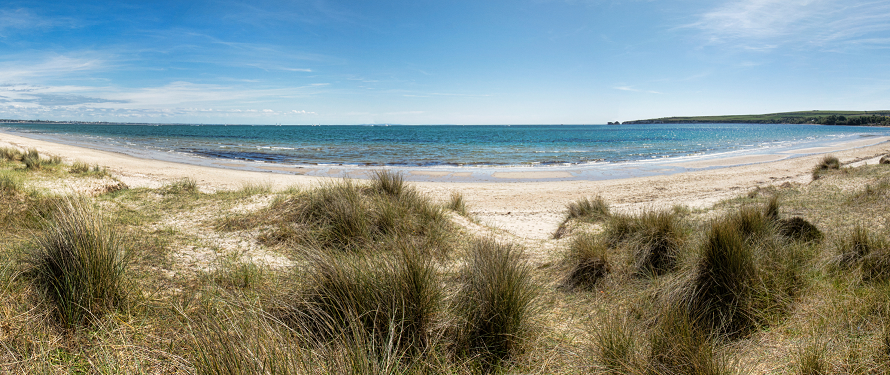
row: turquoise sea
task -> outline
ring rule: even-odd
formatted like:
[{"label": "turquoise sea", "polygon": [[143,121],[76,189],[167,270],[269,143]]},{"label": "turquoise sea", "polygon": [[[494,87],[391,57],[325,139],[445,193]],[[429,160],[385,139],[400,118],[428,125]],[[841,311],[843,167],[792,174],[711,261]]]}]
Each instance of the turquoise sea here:
[{"label": "turquoise sea", "polygon": [[627,166],[732,155],[784,152],[868,137],[890,135],[889,128],[807,125],[757,124],[695,124],[460,126],[444,125],[422,126],[282,126],[77,124],[0,124],[0,131],[35,138],[157,159],[204,164],[224,161],[273,163],[281,165],[325,168],[373,166],[444,169],[481,167],[498,168],[539,168],[608,169],[623,165]]}]

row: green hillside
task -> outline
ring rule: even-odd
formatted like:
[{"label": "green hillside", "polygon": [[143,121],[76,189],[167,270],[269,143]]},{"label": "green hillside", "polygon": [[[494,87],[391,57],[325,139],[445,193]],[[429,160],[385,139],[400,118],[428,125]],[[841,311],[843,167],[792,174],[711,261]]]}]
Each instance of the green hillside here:
[{"label": "green hillside", "polygon": [[671,117],[643,120],[627,121],[623,124],[649,124],[672,123],[755,123],[812,124],[835,125],[868,125],[872,126],[885,125],[890,125],[890,110],[866,111],[814,111],[789,112],[753,115],[696,116],[684,117]]}]

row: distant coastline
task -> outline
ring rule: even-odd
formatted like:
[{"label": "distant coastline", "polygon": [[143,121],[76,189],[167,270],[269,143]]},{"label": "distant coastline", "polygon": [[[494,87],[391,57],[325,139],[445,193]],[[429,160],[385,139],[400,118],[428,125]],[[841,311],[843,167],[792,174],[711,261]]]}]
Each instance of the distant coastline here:
[{"label": "distant coastline", "polygon": [[785,112],[779,113],[752,115],[695,116],[670,117],[610,123],[608,124],[664,124],[683,123],[687,124],[704,123],[731,123],[770,124],[804,124],[827,125],[870,126],[890,126],[890,110],[864,111],[825,111],[815,110],[813,111]]}]

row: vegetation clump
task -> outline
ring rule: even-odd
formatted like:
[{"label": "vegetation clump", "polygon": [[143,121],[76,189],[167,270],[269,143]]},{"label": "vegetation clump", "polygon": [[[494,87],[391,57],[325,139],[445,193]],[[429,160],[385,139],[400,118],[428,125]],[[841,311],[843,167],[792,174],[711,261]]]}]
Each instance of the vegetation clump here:
[{"label": "vegetation clump", "polygon": [[103,168],[98,165],[91,166],[85,162],[79,161],[75,161],[69,169],[68,172],[72,174],[87,175],[93,176],[100,177],[108,175],[107,170]]},{"label": "vegetation clump", "polygon": [[531,277],[531,268],[522,260],[520,250],[511,245],[497,242],[491,240],[482,240],[472,246],[469,262],[461,273],[463,287],[456,299],[456,313],[460,320],[455,337],[455,345],[459,354],[481,358],[485,364],[495,365],[522,352],[529,332],[533,313],[533,304],[537,294],[537,289]]},{"label": "vegetation clump", "polygon": [[462,194],[458,192],[452,192],[451,197],[447,206],[451,210],[463,216],[468,216],[468,211],[467,206]]},{"label": "vegetation clump", "polygon": [[859,268],[862,278],[866,280],[884,280],[890,277],[890,246],[885,239],[874,236],[866,229],[860,225],[856,225],[850,233],[835,240],[836,255],[833,264],[841,269]]},{"label": "vegetation clump", "polygon": [[686,233],[679,215],[671,211],[647,211],[638,216],[618,215],[613,215],[607,223],[605,234],[605,241],[612,247],[623,247],[630,250],[634,257],[634,268],[639,275],[660,275],[671,271],[676,268],[679,252],[685,241]]},{"label": "vegetation clump", "polygon": [[56,213],[46,225],[42,234],[35,237],[29,260],[34,281],[38,287],[54,304],[61,322],[66,326],[78,326],[123,306],[127,296],[126,275],[129,259],[122,241],[111,226],[82,199],[72,198],[57,201]]},{"label": "vegetation clump", "polygon": [[11,147],[0,147],[0,156],[3,160],[8,161],[21,161],[23,157],[22,153],[19,149]]},{"label": "vegetation clump", "polygon": [[308,286],[293,309],[290,318],[296,323],[296,327],[319,340],[327,341],[350,335],[357,335],[361,338],[370,338],[384,349],[387,344],[400,353],[426,350],[433,324],[441,306],[442,293],[440,289],[438,275],[430,258],[408,244],[393,244],[396,249],[377,256],[349,253],[316,252],[310,259],[310,266],[306,277]]},{"label": "vegetation clump", "polygon": [[796,241],[809,242],[818,242],[822,240],[824,236],[822,232],[813,224],[801,217],[793,217],[786,219],[780,219],[778,222],[778,230],[781,235]]},{"label": "vegetation clump", "polygon": [[565,261],[568,270],[568,274],[565,278],[562,284],[563,288],[570,290],[592,290],[596,284],[610,272],[610,265],[607,257],[608,247],[594,235],[588,233],[584,233],[574,238],[569,246]]},{"label": "vegetation clump", "polygon": [[814,168],[812,172],[812,176],[814,180],[816,180],[826,173],[833,170],[840,170],[840,162],[838,158],[834,156],[830,155],[826,155]]},{"label": "vegetation clump", "polygon": [[554,239],[559,239],[568,233],[569,229],[569,225],[572,220],[590,223],[600,222],[608,219],[611,215],[609,206],[601,196],[592,199],[588,197],[580,199],[574,202],[570,202],[567,206],[567,210],[565,218],[553,235]]},{"label": "vegetation clump", "polygon": [[429,251],[445,252],[450,246],[446,240],[450,235],[451,225],[441,206],[434,204],[426,197],[389,172],[380,172],[370,184],[363,185],[347,180],[330,182],[311,190],[291,195],[275,201],[266,209],[254,216],[243,218],[241,225],[229,222],[230,227],[243,227],[258,222],[270,222],[276,226],[262,237],[264,241],[271,244],[289,243],[317,245],[325,249],[334,249],[351,251],[365,248],[369,245],[396,238],[416,242],[418,246]]},{"label": "vegetation clump", "polygon": [[197,181],[195,179],[186,177],[172,182],[161,188],[161,193],[165,195],[188,194],[195,194],[199,192],[198,187]]},{"label": "vegetation clump", "polygon": [[885,155],[881,157],[879,161],[880,164],[890,164],[890,155]]}]

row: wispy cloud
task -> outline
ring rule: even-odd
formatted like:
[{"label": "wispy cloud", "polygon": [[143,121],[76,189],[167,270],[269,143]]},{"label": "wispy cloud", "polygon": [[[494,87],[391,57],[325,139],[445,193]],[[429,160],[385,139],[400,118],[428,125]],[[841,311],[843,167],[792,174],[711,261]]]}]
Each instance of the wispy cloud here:
[{"label": "wispy cloud", "polygon": [[71,73],[90,71],[97,71],[107,69],[109,65],[107,59],[97,56],[93,53],[82,53],[77,55],[62,55],[34,56],[26,58],[22,58],[12,61],[0,62],[0,83],[10,83],[25,80],[42,79],[60,77],[70,77]]},{"label": "wispy cloud", "polygon": [[830,49],[847,48],[852,44],[856,46],[889,46],[886,34],[890,29],[890,3],[883,1],[853,0],[731,0],[698,16],[696,22],[683,26],[700,30],[708,42],[716,44],[728,43],[747,50],[768,51],[784,46]]},{"label": "wispy cloud", "polygon": [[38,15],[27,9],[21,8],[16,9],[0,9],[0,37],[5,37],[12,32],[31,32],[59,27],[71,28],[77,25],[71,18],[49,18]]},{"label": "wispy cloud", "polygon": [[613,89],[630,92],[648,93],[651,94],[661,94],[661,92],[650,90],[645,90],[637,89],[633,87],[629,86],[615,86],[617,87],[613,87]]}]

